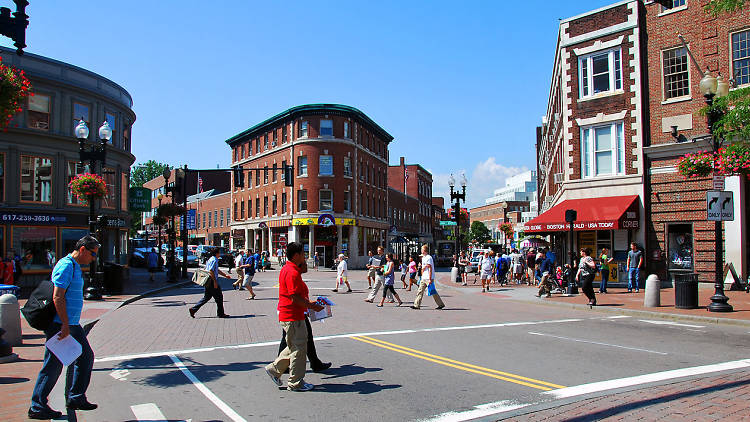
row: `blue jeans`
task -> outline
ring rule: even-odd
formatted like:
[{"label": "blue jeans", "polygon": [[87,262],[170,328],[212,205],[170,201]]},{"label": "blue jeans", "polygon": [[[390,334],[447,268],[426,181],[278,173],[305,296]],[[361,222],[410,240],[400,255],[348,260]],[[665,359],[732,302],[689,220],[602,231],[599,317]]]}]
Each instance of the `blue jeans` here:
[{"label": "blue jeans", "polygon": [[[66,393],[68,401],[80,401],[85,399],[85,394],[89,384],[94,361],[94,354],[88,342],[83,328],[79,325],[70,325],[70,335],[82,345],[82,354],[68,367],[66,379]],[[45,347],[44,361],[33,390],[31,402],[31,409],[35,411],[41,411],[48,408],[48,396],[56,383],[62,370],[63,366],[59,359]],[[45,332],[46,338],[48,339],[60,332],[61,324],[53,322]]]},{"label": "blue jeans", "polygon": [[639,290],[639,268],[630,268],[628,271],[628,291],[635,289],[636,291]]},{"label": "blue jeans", "polygon": [[603,293],[607,291],[607,286],[609,275],[609,270],[607,269],[602,269],[600,272],[602,277],[600,285],[600,290],[599,288],[600,293]]}]

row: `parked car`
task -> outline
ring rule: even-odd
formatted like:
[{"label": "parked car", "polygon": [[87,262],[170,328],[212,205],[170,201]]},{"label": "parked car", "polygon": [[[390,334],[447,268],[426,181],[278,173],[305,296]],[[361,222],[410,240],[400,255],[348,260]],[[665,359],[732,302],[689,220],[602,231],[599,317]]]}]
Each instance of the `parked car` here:
[{"label": "parked car", "polygon": [[469,263],[466,267],[466,272],[470,273],[479,271],[478,270],[479,261],[481,256],[482,255],[478,255],[477,257],[470,259]]},{"label": "parked car", "polygon": [[[188,250],[187,261],[187,265],[190,266],[195,266],[195,267],[199,266],[199,260],[197,256]],[[182,248],[177,247],[179,248],[175,248],[177,262],[180,264],[183,262],[183,253]]]},{"label": "parked car", "polygon": [[234,257],[227,248],[221,247],[203,246],[202,249],[199,245],[198,251],[200,251],[200,262],[204,265],[213,254],[214,249],[219,249],[219,254],[218,258],[220,266],[228,266],[233,265],[234,261]]},{"label": "parked car", "polygon": [[[150,252],[151,249],[157,249],[155,248],[137,248],[132,251],[130,259],[130,267],[147,267],[146,255]],[[163,256],[162,258],[161,254],[158,258],[158,265],[163,267],[164,261]]]}]

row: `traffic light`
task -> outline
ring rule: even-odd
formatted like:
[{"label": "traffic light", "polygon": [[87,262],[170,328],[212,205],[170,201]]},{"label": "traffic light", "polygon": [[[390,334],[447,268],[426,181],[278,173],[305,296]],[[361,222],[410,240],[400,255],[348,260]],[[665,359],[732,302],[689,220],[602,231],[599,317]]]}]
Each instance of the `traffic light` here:
[{"label": "traffic light", "polygon": [[238,166],[234,167],[233,169],[234,187],[239,188],[244,188],[244,173],[243,175],[242,167],[238,165]]},{"label": "traffic light", "polygon": [[460,223],[459,222],[461,211],[460,205],[457,202],[453,207],[454,221],[456,221],[456,223]]},{"label": "traffic light", "polygon": [[293,173],[293,167],[289,165],[285,165],[282,169],[284,176],[285,186],[290,187],[294,186]]}]

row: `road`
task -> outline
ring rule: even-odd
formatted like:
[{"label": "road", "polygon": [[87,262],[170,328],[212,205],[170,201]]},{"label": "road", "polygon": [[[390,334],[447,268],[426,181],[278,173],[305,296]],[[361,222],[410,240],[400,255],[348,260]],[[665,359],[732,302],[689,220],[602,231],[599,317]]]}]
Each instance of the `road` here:
[{"label": "road", "polygon": [[[336,303],[333,319],[313,323],[319,357],[334,364],[326,373],[307,373],[305,380],[317,386],[312,392],[296,393],[275,387],[262,368],[275,357],[281,332],[276,319],[276,270],[257,274],[256,301],[245,300],[245,291],[224,290],[226,312],[234,317],[227,320],[215,318],[215,305],[209,303],[191,320],[186,308],[202,296],[202,289],[190,287],[174,290],[124,306],[100,321],[88,336],[97,356],[89,399],[102,405],[98,410],[77,415],[80,420],[102,421],[143,420],[327,420],[422,420],[458,421],[481,417],[498,418],[501,412],[572,397],[581,397],[603,391],[668,382],[676,377],[747,368],[748,328],[655,320],[533,304],[514,300],[507,289],[482,294],[477,290],[440,289],[447,309],[435,311],[433,299],[426,297],[420,311],[388,304],[381,309],[363,301],[367,290],[363,272],[352,273],[354,294],[332,294],[334,272],[310,272],[305,277],[313,295],[326,294]],[[415,293],[397,289],[403,300],[413,300]],[[224,289],[231,289],[230,280],[223,280]]]}]

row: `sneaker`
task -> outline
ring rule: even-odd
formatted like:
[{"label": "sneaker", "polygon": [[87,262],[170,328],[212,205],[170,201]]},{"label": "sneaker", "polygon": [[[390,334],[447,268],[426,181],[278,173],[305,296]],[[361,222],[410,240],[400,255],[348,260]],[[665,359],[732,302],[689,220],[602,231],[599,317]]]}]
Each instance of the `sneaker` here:
[{"label": "sneaker", "polygon": [[280,378],[281,377],[276,377],[270,370],[266,368],[265,370],[267,374],[276,385],[280,387],[282,386],[282,382]]},{"label": "sneaker", "polygon": [[312,390],[314,387],[314,385],[309,383],[303,382],[302,385],[296,388],[288,387],[287,388],[288,391],[303,392]]},{"label": "sneaker", "polygon": [[483,293],[486,292],[485,288],[483,288],[482,291]]},{"label": "sneaker", "polygon": [[415,310],[419,310],[421,308],[412,305],[411,307],[410,305],[410,308]]},{"label": "sneaker", "polygon": [[318,372],[322,372],[330,368],[332,364],[331,362],[325,362],[327,363],[322,363],[318,366],[314,367],[311,368],[313,372],[320,373]]},{"label": "sneaker", "polygon": [[347,291],[347,293],[351,293],[352,291],[353,290],[349,288]]},{"label": "sneaker", "polygon": [[72,410],[79,410],[88,411],[97,409],[99,405],[89,402],[85,398],[82,400],[71,400],[66,403],[66,408]]},{"label": "sneaker", "polygon": [[62,413],[54,410],[50,408],[47,408],[39,411],[35,411],[31,409],[28,410],[28,415],[29,419],[42,420],[58,419],[62,417]]},{"label": "sneaker", "polygon": [[338,289],[332,289],[332,292],[338,292]]},{"label": "sneaker", "polygon": [[434,309],[440,310],[444,308],[446,306],[444,305],[440,305],[438,306]]}]

